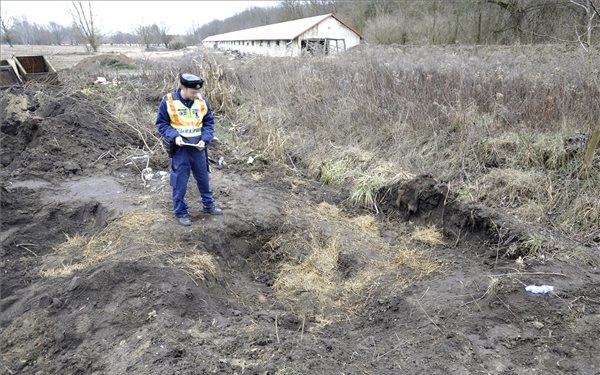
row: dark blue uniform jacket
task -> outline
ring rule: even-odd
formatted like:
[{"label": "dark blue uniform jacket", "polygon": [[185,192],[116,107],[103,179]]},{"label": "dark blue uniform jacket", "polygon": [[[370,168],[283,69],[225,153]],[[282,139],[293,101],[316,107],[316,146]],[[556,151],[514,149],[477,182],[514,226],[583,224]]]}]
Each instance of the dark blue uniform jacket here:
[{"label": "dark blue uniform jacket", "polygon": [[[171,126],[170,119],[167,109],[167,99],[165,95],[160,104],[157,112],[156,125],[158,131],[168,142],[174,142],[179,133]],[[183,138],[185,142],[192,143],[198,143],[200,139],[204,141],[207,146],[213,138],[214,128],[214,117],[209,103],[207,99],[203,97],[207,105],[207,112],[203,119],[202,134],[200,138],[196,137]],[[179,88],[173,92],[173,100],[180,100],[186,107],[191,108],[194,100],[185,100],[181,97]]]}]

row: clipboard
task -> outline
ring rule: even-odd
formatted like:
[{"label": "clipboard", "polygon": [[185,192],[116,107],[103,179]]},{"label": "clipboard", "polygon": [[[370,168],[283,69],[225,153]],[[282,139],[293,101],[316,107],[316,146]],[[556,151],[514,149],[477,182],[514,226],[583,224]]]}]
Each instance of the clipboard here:
[{"label": "clipboard", "polygon": [[194,147],[201,150],[202,149],[206,148],[204,147],[199,147],[198,144],[193,144],[184,142],[180,144],[180,147],[185,146],[189,146]]}]

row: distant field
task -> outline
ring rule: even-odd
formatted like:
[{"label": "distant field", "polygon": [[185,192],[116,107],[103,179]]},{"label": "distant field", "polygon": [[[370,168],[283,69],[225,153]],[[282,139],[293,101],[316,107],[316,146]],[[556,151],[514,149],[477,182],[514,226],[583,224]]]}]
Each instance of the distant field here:
[{"label": "distant field", "polygon": [[[56,70],[61,70],[71,68],[84,58],[91,56],[86,50],[84,46],[52,46],[30,45],[16,45],[12,47],[3,44],[0,53],[0,59],[9,59],[13,56],[21,56],[44,55]],[[174,51],[165,50],[151,51],[146,51],[144,47],[140,46],[120,46],[102,45],[94,55],[120,53],[124,54],[133,59],[155,59],[176,58],[182,56],[190,51],[189,49]]]}]

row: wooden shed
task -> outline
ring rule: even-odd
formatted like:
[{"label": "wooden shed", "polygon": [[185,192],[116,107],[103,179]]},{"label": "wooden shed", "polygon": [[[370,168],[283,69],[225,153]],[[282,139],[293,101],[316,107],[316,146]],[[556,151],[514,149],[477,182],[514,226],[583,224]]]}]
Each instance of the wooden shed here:
[{"label": "wooden shed", "polygon": [[240,52],[270,56],[300,56],[306,54],[334,54],[342,52],[359,44],[363,38],[361,34],[334,14],[330,13],[323,15],[274,24],[211,36],[204,39],[202,43],[205,47],[223,50],[235,50]]}]

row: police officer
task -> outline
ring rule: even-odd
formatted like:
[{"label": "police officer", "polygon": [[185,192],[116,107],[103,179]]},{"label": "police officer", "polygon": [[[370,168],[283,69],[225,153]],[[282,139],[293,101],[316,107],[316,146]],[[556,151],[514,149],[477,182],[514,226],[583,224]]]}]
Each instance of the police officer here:
[{"label": "police officer", "polygon": [[174,213],[181,225],[187,226],[192,225],[188,215],[188,207],[185,200],[186,190],[191,170],[199,190],[204,213],[212,215],[220,215],[224,212],[219,208],[215,207],[213,196],[209,183],[209,179],[206,148],[213,138],[214,124],[214,118],[208,100],[199,93],[205,80],[195,75],[186,73],[180,75],[180,87],[163,98],[157,111],[156,126],[159,134],[172,145],[170,182],[172,189]]}]

